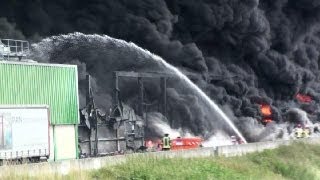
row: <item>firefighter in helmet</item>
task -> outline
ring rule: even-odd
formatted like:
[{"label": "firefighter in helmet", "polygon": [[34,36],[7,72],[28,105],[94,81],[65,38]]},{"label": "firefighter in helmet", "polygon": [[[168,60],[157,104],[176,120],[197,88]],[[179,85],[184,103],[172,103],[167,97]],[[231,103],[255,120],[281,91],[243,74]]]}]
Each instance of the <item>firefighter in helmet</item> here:
[{"label": "firefighter in helmet", "polygon": [[165,135],[162,140],[162,149],[163,151],[167,151],[170,150],[171,147],[169,134],[165,134]]},{"label": "firefighter in helmet", "polygon": [[306,138],[310,137],[311,131],[310,132],[310,127],[309,126],[305,126],[303,130],[302,138],[303,137],[304,138]]}]

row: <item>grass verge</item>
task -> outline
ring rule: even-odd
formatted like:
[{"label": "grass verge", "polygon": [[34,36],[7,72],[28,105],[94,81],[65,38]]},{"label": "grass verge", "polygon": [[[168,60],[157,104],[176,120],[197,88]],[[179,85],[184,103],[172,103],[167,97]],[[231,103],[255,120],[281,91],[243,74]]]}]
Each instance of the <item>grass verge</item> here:
[{"label": "grass verge", "polygon": [[57,175],[40,175],[35,177],[21,176],[16,176],[13,174],[9,174],[4,179],[121,179],[125,180],[134,179],[194,179],[198,180],[207,179],[274,179],[306,179],[311,180],[316,179],[320,179],[320,145],[314,145],[298,143],[288,146],[283,146],[277,149],[254,153],[239,157],[232,157],[228,158],[222,157],[192,158],[187,159],[181,158],[167,158],[139,156],[130,158],[124,163],[118,165],[110,166],[98,170],[83,172],[73,172],[65,176]]}]

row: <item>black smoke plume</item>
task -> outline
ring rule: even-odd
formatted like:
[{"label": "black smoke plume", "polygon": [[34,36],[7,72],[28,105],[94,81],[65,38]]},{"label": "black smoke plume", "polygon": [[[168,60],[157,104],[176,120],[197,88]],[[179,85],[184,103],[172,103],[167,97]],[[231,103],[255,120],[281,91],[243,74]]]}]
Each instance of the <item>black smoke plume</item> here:
[{"label": "black smoke plume", "polygon": [[[138,0],[134,1],[126,0],[91,1],[81,0],[48,1],[30,0],[20,1],[2,0],[0,4],[0,16],[4,17],[12,24],[16,24],[16,28],[27,38],[33,40],[53,35],[78,31],[89,34],[94,33],[103,34],[133,42],[150,51],[163,57],[166,61],[182,70],[194,82],[221,106],[229,106],[237,120],[236,122],[243,132],[248,130],[242,125],[250,116],[257,121],[261,120],[259,104],[270,104],[272,109],[272,119],[277,122],[284,121],[283,114],[290,108],[300,107],[304,108],[299,101],[295,100],[295,94],[300,93],[312,96],[314,108],[310,114],[311,121],[318,121],[319,111],[318,107],[320,86],[319,80],[320,30],[320,0],[225,0]],[[179,115],[175,121],[184,122],[196,133],[203,131],[203,125],[194,124],[190,119],[198,118],[199,113],[190,106],[180,108],[189,113],[186,117]],[[76,62],[86,63],[89,70],[96,75],[108,68],[104,63],[81,61],[76,57],[69,57]],[[94,57],[99,55],[92,51],[87,55],[83,50],[84,57]],[[181,103],[187,101],[185,96],[180,96]],[[90,44],[94,46],[103,46],[103,44]],[[103,97],[107,102],[109,97]]]},{"label": "black smoke plume", "polygon": [[[209,136],[213,134],[215,129],[221,128],[227,131],[230,131],[222,121],[221,117],[217,116],[215,111],[210,107],[205,105],[204,99],[180,77],[173,71],[162,63],[161,58],[146,51],[132,43],[128,43],[124,41],[111,38],[107,36],[91,35],[85,35],[81,33],[76,33],[60,36],[55,36],[45,39],[39,43],[33,45],[32,55],[32,59],[42,62],[49,62],[73,64],[77,64],[79,68],[80,100],[80,106],[82,109],[85,105],[86,82],[84,83],[86,74],[90,74],[95,78],[92,85],[95,102],[103,113],[107,113],[112,106],[112,98],[114,87],[113,71],[120,71],[149,72],[158,72],[165,73],[172,76],[168,80],[167,87],[169,122],[166,123],[177,129],[179,128],[184,131],[204,136]],[[121,98],[125,104],[137,110],[139,89],[137,79],[131,78],[127,79],[119,79],[119,88]],[[158,101],[161,95],[159,84],[160,79],[144,79],[145,103],[151,104]],[[148,111],[155,111],[158,109],[151,106]],[[158,115],[154,117],[159,119]],[[164,117],[162,120],[167,121]]]},{"label": "black smoke plume", "polygon": [[18,30],[16,29],[15,24],[9,23],[6,18],[0,18],[0,37],[8,39],[23,39],[25,38],[23,34]]}]

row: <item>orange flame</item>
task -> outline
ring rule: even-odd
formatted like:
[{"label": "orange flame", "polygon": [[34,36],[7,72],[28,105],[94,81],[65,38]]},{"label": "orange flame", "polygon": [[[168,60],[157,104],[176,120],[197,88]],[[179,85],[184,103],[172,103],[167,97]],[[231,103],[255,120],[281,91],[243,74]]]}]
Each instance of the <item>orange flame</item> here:
[{"label": "orange flame", "polygon": [[266,104],[262,104],[261,106],[260,104],[260,109],[263,116],[270,116],[272,114],[271,107],[270,106]]},{"label": "orange flame", "polygon": [[298,93],[296,96],[296,99],[302,103],[310,103],[312,101],[312,97],[311,96]]}]

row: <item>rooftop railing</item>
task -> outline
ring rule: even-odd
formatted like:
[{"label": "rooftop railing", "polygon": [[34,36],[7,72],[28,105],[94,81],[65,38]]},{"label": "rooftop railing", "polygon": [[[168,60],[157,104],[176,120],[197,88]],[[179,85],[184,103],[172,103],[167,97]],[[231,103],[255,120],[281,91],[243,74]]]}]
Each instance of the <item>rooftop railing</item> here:
[{"label": "rooftop railing", "polygon": [[29,43],[28,41],[9,39],[0,39],[0,58],[7,60],[18,58],[21,60],[24,56],[25,58],[29,52],[30,48],[29,47]]}]

